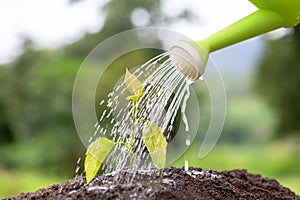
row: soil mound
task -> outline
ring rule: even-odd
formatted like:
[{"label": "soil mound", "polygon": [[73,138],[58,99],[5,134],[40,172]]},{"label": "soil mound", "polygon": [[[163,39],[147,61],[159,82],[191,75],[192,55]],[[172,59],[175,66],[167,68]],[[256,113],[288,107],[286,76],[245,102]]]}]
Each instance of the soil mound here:
[{"label": "soil mound", "polygon": [[153,170],[123,171],[102,175],[95,178],[87,185],[84,177],[79,177],[60,184],[56,184],[32,193],[22,193],[18,196],[9,198],[5,198],[5,200],[33,199],[46,199],[50,200],[59,199],[69,200],[76,199],[82,199],[86,200],[93,199],[168,199],[188,200],[195,199],[199,200],[220,199],[245,199],[288,200],[300,200],[300,196],[298,196],[287,188],[282,186],[275,179],[264,178],[259,175],[249,173],[245,170],[238,169],[234,170],[218,172],[209,170],[204,170],[200,168],[191,168],[187,171],[177,168],[165,168],[167,169]]}]

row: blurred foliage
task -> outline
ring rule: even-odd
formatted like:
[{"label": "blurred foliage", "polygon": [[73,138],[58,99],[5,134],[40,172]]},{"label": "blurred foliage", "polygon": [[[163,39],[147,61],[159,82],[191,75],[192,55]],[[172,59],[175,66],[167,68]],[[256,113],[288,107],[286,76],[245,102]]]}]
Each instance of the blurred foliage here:
[{"label": "blurred foliage", "polygon": [[[146,10],[150,16],[149,22],[146,24],[150,26],[164,22],[169,24],[168,19],[161,10],[161,0],[145,1],[147,0],[109,0],[100,11],[104,12],[106,16],[104,26],[96,33],[91,34],[87,33],[84,37],[73,43],[60,48],[54,51],[46,50],[37,50],[33,48],[34,44],[27,38],[24,42],[23,49],[23,53],[13,61],[0,67],[0,82],[1,86],[0,95],[0,167],[11,168],[27,168],[47,171],[57,173],[73,174],[77,159],[85,150],[76,132],[72,116],[72,88],[75,77],[81,63],[86,56],[97,44],[111,36],[125,30],[131,29],[135,27],[131,19],[132,12],[137,8],[142,8]],[[113,71],[106,71],[107,80],[100,80],[105,82],[103,87],[99,89],[95,97],[98,105],[100,98],[106,98],[109,91],[114,85],[121,72]],[[141,64],[136,62],[143,62],[158,53],[139,52],[123,59],[118,60],[113,64],[131,67]],[[175,17],[182,18],[187,18],[190,16],[188,11],[183,11],[186,13],[180,13]],[[70,1],[70,6],[75,2]]]},{"label": "blurred foliage", "polygon": [[33,192],[43,187],[46,187],[54,183],[59,183],[67,180],[68,178],[66,175],[54,176],[52,174],[48,174],[35,170],[24,170],[16,169],[8,170],[4,170],[0,168],[1,185],[0,190],[0,198],[1,198],[19,195],[21,191],[24,192]]},{"label": "blurred foliage", "polygon": [[73,124],[72,117],[71,95],[73,83],[78,66],[78,60],[67,58],[62,59],[56,53],[45,50],[36,51],[32,49],[29,43],[25,42],[24,49],[24,53],[14,61],[2,68],[0,81],[2,86],[0,92],[1,106],[1,115],[6,120],[2,122],[0,137],[6,139],[1,141],[1,150],[2,152],[0,160],[7,167],[21,167],[40,168],[45,165],[48,170],[56,167],[59,162],[62,169],[70,171],[70,162],[75,162],[78,156],[78,150],[81,150],[80,143],[76,136],[76,131]]},{"label": "blurred foliage", "polygon": [[277,117],[277,132],[276,136],[280,137],[290,134],[300,134],[300,95],[299,91],[300,79],[300,27],[299,25],[294,29],[294,33],[288,35],[280,39],[267,41],[267,48],[264,56],[256,74],[256,88],[260,93],[269,103],[271,107],[275,112]]}]

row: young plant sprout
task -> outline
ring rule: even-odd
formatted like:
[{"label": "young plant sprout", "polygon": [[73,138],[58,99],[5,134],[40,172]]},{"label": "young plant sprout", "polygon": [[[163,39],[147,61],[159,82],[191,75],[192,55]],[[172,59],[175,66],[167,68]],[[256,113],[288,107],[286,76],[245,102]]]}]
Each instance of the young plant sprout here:
[{"label": "young plant sprout", "polygon": [[115,145],[121,145],[125,146],[128,151],[130,155],[130,169],[133,169],[133,156],[135,148],[134,143],[135,145],[135,123],[143,123],[142,136],[142,140],[148,151],[154,165],[159,168],[164,168],[166,161],[166,152],[167,142],[162,132],[162,128],[157,126],[155,123],[148,120],[143,119],[139,119],[136,114],[138,110],[138,102],[140,98],[144,95],[142,83],[138,79],[135,75],[131,74],[126,67],[126,72],[124,81],[127,88],[131,95],[126,99],[131,102],[131,110],[132,116],[131,133],[125,142],[115,142],[105,137],[102,137],[91,143],[88,147],[87,151],[84,165],[86,174],[86,179],[88,183],[94,178],[101,166],[103,162]]}]

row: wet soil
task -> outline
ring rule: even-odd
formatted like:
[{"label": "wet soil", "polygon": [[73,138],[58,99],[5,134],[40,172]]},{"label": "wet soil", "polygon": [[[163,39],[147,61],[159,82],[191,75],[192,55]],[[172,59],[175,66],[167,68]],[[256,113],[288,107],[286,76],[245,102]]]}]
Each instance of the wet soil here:
[{"label": "wet soil", "polygon": [[51,200],[58,199],[70,200],[75,199],[83,199],[87,200],[92,199],[167,199],[189,200],[230,199],[243,199],[290,200],[300,200],[300,196],[298,196],[287,188],[282,186],[275,179],[264,178],[259,175],[249,173],[245,170],[240,169],[220,172],[203,170],[200,168],[190,168],[188,172],[178,168],[166,168],[168,169],[154,170],[122,171],[114,173],[102,175],[95,178],[87,185],[84,177],[78,177],[62,183],[50,186],[31,193],[22,193],[18,196],[4,199],[7,200],[32,199],[32,200],[45,199]]}]

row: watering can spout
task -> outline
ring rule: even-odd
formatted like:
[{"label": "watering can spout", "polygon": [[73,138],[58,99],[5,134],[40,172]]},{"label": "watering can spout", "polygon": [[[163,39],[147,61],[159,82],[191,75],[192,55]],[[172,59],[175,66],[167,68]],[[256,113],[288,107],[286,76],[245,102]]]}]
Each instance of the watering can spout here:
[{"label": "watering can spout", "polygon": [[[205,39],[201,41],[194,42],[182,42],[183,45],[176,45],[170,48],[170,52],[171,58],[174,62],[175,67],[180,65],[181,66],[176,68],[185,76],[189,79],[193,81],[197,80],[204,72],[209,53],[213,52],[226,47],[248,39],[268,32],[283,27],[291,27],[297,25],[300,21],[300,0],[251,0],[249,1],[259,8],[257,11],[251,14],[227,27]],[[192,63],[198,63],[191,71]],[[183,52],[180,59],[176,59],[178,58],[179,52]],[[187,43],[193,48],[186,48],[186,43]],[[194,73],[195,70],[197,74],[191,75],[192,71]],[[193,58],[193,62],[189,60]]]}]

